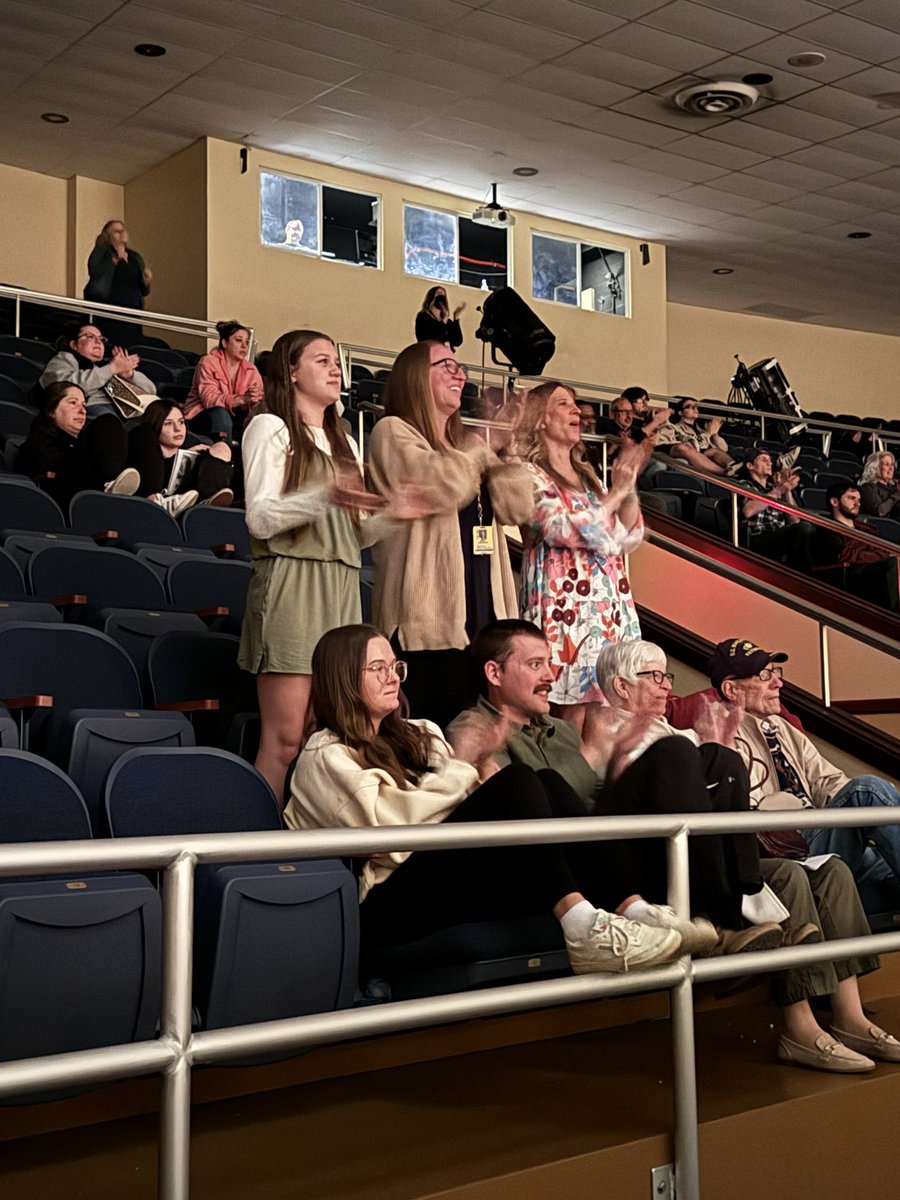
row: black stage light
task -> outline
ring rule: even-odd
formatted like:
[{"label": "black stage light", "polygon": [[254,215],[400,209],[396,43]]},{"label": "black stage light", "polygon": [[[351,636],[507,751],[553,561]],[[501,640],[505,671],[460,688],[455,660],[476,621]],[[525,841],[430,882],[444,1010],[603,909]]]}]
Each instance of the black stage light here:
[{"label": "black stage light", "polygon": [[[525,376],[539,376],[555,351],[555,336],[513,288],[505,287],[489,293],[482,306],[482,320],[475,336],[491,346],[492,360],[496,365],[509,366]],[[497,357],[498,349],[506,358],[506,362]]]}]

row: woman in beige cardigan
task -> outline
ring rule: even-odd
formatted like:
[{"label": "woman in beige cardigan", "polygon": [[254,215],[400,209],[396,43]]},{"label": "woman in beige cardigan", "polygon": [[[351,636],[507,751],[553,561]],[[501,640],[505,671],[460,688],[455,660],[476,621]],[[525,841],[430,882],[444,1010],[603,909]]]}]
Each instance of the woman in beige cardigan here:
[{"label": "woman in beige cardigan", "polygon": [[459,410],[466,373],[446,344],[424,341],[406,347],[396,359],[384,396],[385,415],[377,424],[370,440],[369,465],[374,489],[387,496],[398,484],[425,485],[443,497],[443,507],[433,515],[403,523],[375,547],[374,622],[388,633],[396,650],[410,665],[405,689],[412,716],[429,718],[443,727],[474,699],[467,647],[480,627],[491,620],[518,616],[517,590],[501,525],[522,523],[533,508],[531,479],[522,464],[502,463],[486,441],[463,433]]}]

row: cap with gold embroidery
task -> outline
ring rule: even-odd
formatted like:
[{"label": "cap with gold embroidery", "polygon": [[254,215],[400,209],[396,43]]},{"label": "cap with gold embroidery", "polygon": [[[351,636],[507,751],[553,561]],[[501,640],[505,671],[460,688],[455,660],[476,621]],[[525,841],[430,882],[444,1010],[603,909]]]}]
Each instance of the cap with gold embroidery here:
[{"label": "cap with gold embroidery", "polygon": [[781,663],[788,660],[788,655],[783,652],[771,653],[744,639],[729,639],[718,643],[709,659],[708,670],[711,682],[717,689],[726,678],[748,678],[757,674],[771,663]]}]

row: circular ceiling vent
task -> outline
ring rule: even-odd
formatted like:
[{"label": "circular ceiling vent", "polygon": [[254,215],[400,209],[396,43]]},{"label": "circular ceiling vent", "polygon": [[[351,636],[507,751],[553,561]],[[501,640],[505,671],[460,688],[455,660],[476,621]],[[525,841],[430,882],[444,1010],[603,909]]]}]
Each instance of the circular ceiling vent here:
[{"label": "circular ceiling vent", "polygon": [[744,83],[713,81],[686,87],[675,94],[674,99],[676,105],[690,114],[710,117],[739,115],[753,107],[759,99],[759,93],[754,87]]}]

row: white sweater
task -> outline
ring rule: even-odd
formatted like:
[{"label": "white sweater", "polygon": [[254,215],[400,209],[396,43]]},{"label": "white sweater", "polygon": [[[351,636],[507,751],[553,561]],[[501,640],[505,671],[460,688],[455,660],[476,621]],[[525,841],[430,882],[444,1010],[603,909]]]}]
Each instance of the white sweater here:
[{"label": "white sweater", "polygon": [[[432,735],[429,769],[416,784],[402,789],[385,770],[361,767],[353,752],[328,729],[311,736],[299,757],[292,779],[291,796],[283,817],[292,829],[311,829],[440,823],[477,787],[479,780],[476,768],[454,757],[438,726],[424,719],[410,722]],[[360,902],[372,887],[381,882],[409,857],[409,852],[384,854],[367,860],[360,879]]]}]

